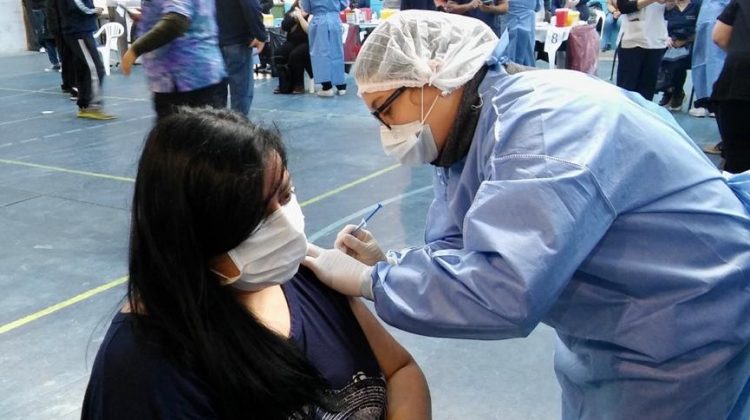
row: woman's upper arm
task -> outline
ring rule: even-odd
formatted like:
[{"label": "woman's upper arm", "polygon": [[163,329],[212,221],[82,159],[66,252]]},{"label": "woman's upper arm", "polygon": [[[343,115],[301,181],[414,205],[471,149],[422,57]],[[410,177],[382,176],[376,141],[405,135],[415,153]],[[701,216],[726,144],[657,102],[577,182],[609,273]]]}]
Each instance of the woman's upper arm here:
[{"label": "woman's upper arm", "polygon": [[349,298],[350,307],[364,333],[371,348],[386,379],[388,379],[398,370],[412,362],[412,357],[391,335],[363,303],[357,298]]}]

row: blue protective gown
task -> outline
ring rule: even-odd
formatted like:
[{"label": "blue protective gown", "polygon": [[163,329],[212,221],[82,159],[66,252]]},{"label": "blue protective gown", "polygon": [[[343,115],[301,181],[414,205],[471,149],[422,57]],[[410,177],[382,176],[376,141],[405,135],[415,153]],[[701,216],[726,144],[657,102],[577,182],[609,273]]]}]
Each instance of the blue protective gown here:
[{"label": "blue protective gown", "polygon": [[345,85],[344,59],[341,21],[338,13],[345,9],[349,4],[348,0],[301,0],[302,8],[313,15],[308,29],[310,48],[310,55],[315,83],[330,82],[335,85]]},{"label": "blue protective gown", "polygon": [[[392,253],[399,264],[378,263],[373,272],[374,301],[378,315],[393,326],[422,335],[477,339],[501,339],[526,336],[542,321],[556,330],[558,338],[554,366],[562,389],[563,419],[750,419],[750,214],[724,178],[668,113],[639,96],[573,70],[542,70],[510,75],[497,65],[489,71],[479,89],[484,105],[467,157],[447,169],[437,168],[434,175],[434,199],[428,214],[424,246]],[[750,174],[745,173],[746,198],[750,196]]]},{"label": "blue protective gown", "polygon": [[719,15],[728,4],[730,0],[703,0],[696,24],[696,32],[693,50],[692,63],[692,79],[694,87],[696,101],[711,97],[713,86],[723,67],[726,53],[714,43],[712,37],[712,32]]},{"label": "blue protective gown", "polygon": [[509,37],[508,54],[509,59],[516,63],[528,66],[535,66],[534,52],[535,40],[535,13],[540,8],[538,0],[511,0],[508,4],[508,11],[506,21],[507,29]]}]

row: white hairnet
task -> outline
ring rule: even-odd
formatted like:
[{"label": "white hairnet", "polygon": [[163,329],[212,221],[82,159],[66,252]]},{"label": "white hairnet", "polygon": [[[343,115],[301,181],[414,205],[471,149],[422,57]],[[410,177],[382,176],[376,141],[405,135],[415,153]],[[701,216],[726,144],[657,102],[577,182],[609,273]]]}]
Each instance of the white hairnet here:
[{"label": "white hairnet", "polygon": [[402,86],[413,87],[431,85],[445,92],[449,92],[468,82],[482,66],[496,46],[498,39],[491,29],[481,21],[475,18],[446,13],[420,10],[407,10],[395,14],[381,24],[370,34],[360,50],[352,71],[359,88],[359,94],[394,89]]}]

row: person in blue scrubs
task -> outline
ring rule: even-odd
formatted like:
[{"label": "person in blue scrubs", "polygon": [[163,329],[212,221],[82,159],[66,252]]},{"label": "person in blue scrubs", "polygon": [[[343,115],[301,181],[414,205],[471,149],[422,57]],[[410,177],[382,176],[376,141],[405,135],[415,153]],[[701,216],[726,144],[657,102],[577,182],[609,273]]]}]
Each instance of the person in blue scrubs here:
[{"label": "person in blue scrubs", "polygon": [[498,40],[487,27],[463,16],[406,11],[381,24],[365,42],[352,71],[364,102],[381,123],[381,142],[386,153],[403,163],[434,165],[434,198],[427,217],[424,245],[383,253],[370,232],[343,228],[332,250],[310,245],[305,263],[327,284],[345,294],[372,299],[379,317],[397,328],[428,336],[491,340],[527,336],[541,322],[557,330],[555,369],[562,391],[562,419],[750,419],[750,184],[727,180],[664,109],[640,96],[579,72],[563,70],[524,71],[508,61],[506,36]]},{"label": "person in blue scrubs", "polygon": [[512,61],[519,64],[529,66],[535,66],[534,48],[535,44],[535,29],[536,13],[541,6],[538,0],[508,0],[508,13],[505,22],[509,36],[509,45],[507,49],[508,58]]},{"label": "person in blue scrubs", "polygon": [[708,116],[708,104],[714,84],[718,78],[724,64],[726,53],[713,42],[712,33],[718,17],[728,4],[730,0],[703,0],[697,19],[695,40],[692,59],[692,71],[691,76],[695,91],[695,111],[690,113],[701,117]]},{"label": "person in blue scrubs", "polygon": [[313,72],[316,82],[322,84],[322,89],[317,92],[318,96],[325,97],[334,96],[333,86],[335,85],[337,94],[342,95],[346,94],[346,89],[341,21],[338,13],[345,9],[349,4],[348,0],[301,0],[302,9],[313,16],[309,26],[310,55],[312,63]]}]

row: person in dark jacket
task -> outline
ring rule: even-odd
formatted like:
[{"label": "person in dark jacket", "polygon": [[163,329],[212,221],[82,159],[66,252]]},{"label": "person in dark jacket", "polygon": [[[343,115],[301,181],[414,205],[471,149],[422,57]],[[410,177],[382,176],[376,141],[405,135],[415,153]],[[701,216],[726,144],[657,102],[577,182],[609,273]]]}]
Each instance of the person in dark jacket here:
[{"label": "person in dark jacket", "polygon": [[228,75],[230,99],[230,108],[247,117],[253,98],[254,88],[252,70],[252,63],[253,47],[257,49],[259,53],[263,50],[267,37],[258,0],[216,0],[216,17],[219,33],[219,43]]},{"label": "person in dark jacket", "polygon": [[71,49],[65,44],[61,30],[60,4],[62,0],[45,0],[45,11],[48,34],[53,38],[57,50],[57,54],[61,71],[61,75],[62,81],[61,88],[65,93],[70,93],[72,99],[77,99],[78,93],[75,77],[74,62]]},{"label": "person in dark jacket", "polygon": [[61,29],[66,46],[70,48],[73,58],[78,91],[78,98],[77,102],[79,109],[77,116],[83,118],[105,120],[116,118],[102,110],[102,98],[101,91],[105,70],[100,56],[97,50],[97,44],[93,37],[93,32],[97,30],[97,16],[101,14],[104,9],[93,6],[93,0],[60,0]]},{"label": "person in dark jacket", "polygon": [[278,68],[279,86],[273,91],[280,94],[304,93],[304,70],[312,77],[312,66],[309,52],[308,25],[309,14],[299,8],[299,1],[297,0],[286,14],[280,28],[287,33],[286,40],[274,53],[274,59]]}]

